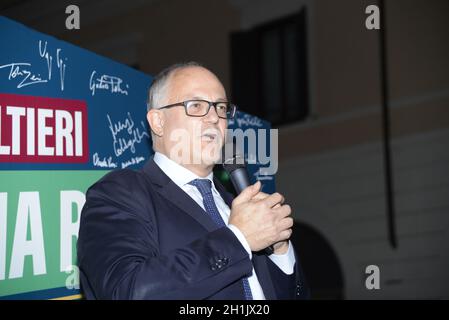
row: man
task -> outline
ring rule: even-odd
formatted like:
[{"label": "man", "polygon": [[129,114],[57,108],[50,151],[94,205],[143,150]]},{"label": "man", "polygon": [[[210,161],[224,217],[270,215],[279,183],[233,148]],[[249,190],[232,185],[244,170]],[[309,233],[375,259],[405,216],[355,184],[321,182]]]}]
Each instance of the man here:
[{"label": "man", "polygon": [[[235,114],[235,106],[228,103],[223,85],[213,73],[196,63],[172,65],[155,78],[149,91],[147,119],[150,125],[155,154],[140,171],[120,170],[109,173],[88,190],[86,202],[81,215],[78,245],[78,258],[82,289],[87,299],[285,299],[308,298],[308,292],[298,259],[289,240],[293,220],[290,216],[291,211],[280,194],[267,195],[261,192],[259,182],[247,188],[234,199],[212,175],[213,167],[218,160],[225,136],[227,120]],[[262,250],[273,245],[274,253],[268,256]]]}]

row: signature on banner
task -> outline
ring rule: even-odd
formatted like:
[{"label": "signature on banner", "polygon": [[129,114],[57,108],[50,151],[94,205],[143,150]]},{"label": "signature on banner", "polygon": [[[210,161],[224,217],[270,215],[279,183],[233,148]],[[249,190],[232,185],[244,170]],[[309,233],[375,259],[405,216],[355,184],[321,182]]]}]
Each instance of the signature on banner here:
[{"label": "signature on banner", "polygon": [[237,121],[238,127],[246,126],[263,127],[263,124],[261,119],[255,116],[254,116],[247,114],[242,115],[244,116],[237,116],[233,119],[229,119],[228,125],[234,125],[235,121],[236,123]]},{"label": "signature on banner", "polygon": [[100,158],[99,154],[97,152],[93,154],[93,165],[97,167],[106,168],[117,168],[117,163],[116,163],[112,161],[112,157],[110,155],[108,158],[104,157]]},{"label": "signature on banner", "polygon": [[55,63],[61,91],[64,91],[64,84],[66,68],[65,61],[68,59],[63,57],[61,48],[57,48],[54,55],[51,54],[47,48],[47,41],[39,40],[38,47],[39,57],[45,61],[46,73],[44,76],[39,73],[35,72],[32,64],[28,62],[13,62],[1,65],[0,64],[0,69],[9,70],[8,79],[10,81],[16,81],[17,83],[16,87],[19,89],[28,86],[51,81],[53,75],[54,65]]},{"label": "signature on banner", "polygon": [[[97,151],[93,156],[92,160],[93,166],[102,168],[113,169],[118,168],[118,163],[113,161],[112,156],[106,157],[100,157]],[[138,164],[144,161],[145,161],[145,157],[139,156],[134,156],[136,157],[131,157],[130,159],[123,161],[119,164],[122,169],[129,167],[129,166]]]},{"label": "signature on banner", "polygon": [[113,122],[108,114],[106,115],[108,120],[109,127],[113,140],[112,142],[115,155],[119,157],[128,149],[134,154],[136,151],[136,145],[145,142],[149,139],[149,135],[143,121],[140,122],[140,126],[136,126],[130,113],[128,112],[125,120]]},{"label": "signature on banner", "polygon": [[118,77],[104,74],[98,77],[96,75],[97,72],[94,70],[91,74],[89,84],[89,88],[91,91],[92,96],[94,96],[97,90],[105,90],[114,93],[128,95],[129,84],[124,84],[122,79]]}]

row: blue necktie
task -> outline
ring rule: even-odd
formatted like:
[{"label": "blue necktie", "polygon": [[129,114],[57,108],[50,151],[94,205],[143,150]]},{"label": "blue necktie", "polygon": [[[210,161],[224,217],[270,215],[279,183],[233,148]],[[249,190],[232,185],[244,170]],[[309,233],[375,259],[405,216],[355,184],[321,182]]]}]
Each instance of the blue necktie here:
[{"label": "blue necktie", "polygon": [[[211,186],[211,181],[208,179],[195,179],[189,183],[197,188],[201,194],[203,199],[203,203],[206,211],[211,217],[218,227],[225,227],[226,225],[222,218],[214,201]],[[253,299],[249,283],[247,278],[243,278],[242,281],[244,291],[245,299],[247,300],[251,300]]]}]

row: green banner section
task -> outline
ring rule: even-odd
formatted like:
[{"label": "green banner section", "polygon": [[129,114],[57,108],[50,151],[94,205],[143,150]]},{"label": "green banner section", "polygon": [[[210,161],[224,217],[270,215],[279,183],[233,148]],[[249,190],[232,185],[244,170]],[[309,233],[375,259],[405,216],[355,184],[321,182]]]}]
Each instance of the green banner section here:
[{"label": "green banner section", "polygon": [[79,287],[76,263],[76,242],[78,233],[80,213],[85,201],[85,194],[88,188],[109,171],[0,171],[0,297],[27,292],[45,289],[65,287],[72,289]]}]

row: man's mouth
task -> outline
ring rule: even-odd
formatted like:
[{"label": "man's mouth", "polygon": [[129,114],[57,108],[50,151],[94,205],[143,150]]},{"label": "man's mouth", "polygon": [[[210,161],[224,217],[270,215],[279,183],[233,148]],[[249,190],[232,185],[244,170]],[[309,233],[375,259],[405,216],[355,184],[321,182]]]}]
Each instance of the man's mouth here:
[{"label": "man's mouth", "polygon": [[209,141],[215,141],[217,138],[218,137],[217,134],[211,133],[206,133],[201,136],[202,138],[202,140]]}]

